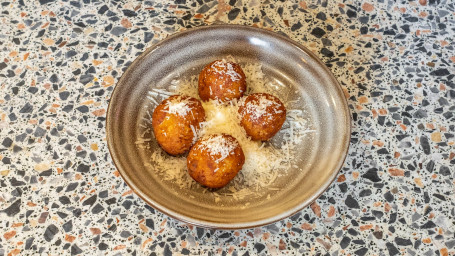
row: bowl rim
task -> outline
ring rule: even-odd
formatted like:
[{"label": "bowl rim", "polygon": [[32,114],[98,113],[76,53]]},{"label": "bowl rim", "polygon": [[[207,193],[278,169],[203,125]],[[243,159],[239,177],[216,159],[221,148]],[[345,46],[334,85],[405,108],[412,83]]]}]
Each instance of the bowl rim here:
[{"label": "bowl rim", "polygon": [[[214,24],[195,27],[174,33],[149,47],[132,62],[123,73],[116,84],[110,96],[107,110],[105,123],[106,135],[106,141],[111,158],[116,168],[124,181],[132,191],[150,206],[164,214],[185,223],[196,226],[205,228],[230,230],[254,228],[268,225],[292,216],[313,203],[328,189],[338,175],[347,157],[350,145],[352,128],[352,117],[349,109],[347,100],[340,84],[334,75],[328,68],[314,53],[304,46],[286,36],[270,30],[246,25],[230,24]],[[120,167],[122,165],[118,161],[112,145],[111,127],[113,123],[110,118],[113,106],[112,99],[116,98],[118,91],[118,85],[122,84],[126,78],[127,74],[131,73],[142,59],[168,41],[187,35],[196,31],[209,30],[216,30],[218,29],[249,30],[254,33],[264,34],[284,41],[296,47],[307,54],[314,60],[319,63],[326,73],[330,76],[337,86],[335,86],[343,96],[343,108],[346,115],[346,124],[347,136],[345,136],[344,144],[343,157],[338,163],[331,176],[318,191],[308,199],[293,208],[272,217],[256,221],[233,223],[224,223],[198,220],[172,211],[150,199],[132,182]]]}]

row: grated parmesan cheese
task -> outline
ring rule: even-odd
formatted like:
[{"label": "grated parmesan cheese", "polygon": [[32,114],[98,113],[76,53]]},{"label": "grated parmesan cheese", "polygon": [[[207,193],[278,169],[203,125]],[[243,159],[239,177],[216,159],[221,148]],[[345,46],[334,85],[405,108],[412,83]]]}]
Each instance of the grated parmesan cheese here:
[{"label": "grated parmesan cheese", "polygon": [[224,159],[228,156],[234,153],[235,148],[239,145],[235,142],[230,141],[220,134],[214,134],[216,135],[209,136],[202,139],[201,138],[201,143],[197,145],[197,147],[207,151],[210,155],[214,156],[218,156],[218,158],[214,161],[218,163]]},{"label": "grated parmesan cheese", "polygon": [[[280,99],[287,107],[287,116],[282,128],[275,136],[274,142],[251,141],[239,123],[238,108],[242,101],[233,100],[226,103],[215,101],[201,102],[206,113],[206,121],[202,124],[200,129],[191,128],[194,134],[198,133],[199,138],[213,134],[225,133],[235,137],[241,146],[245,156],[245,163],[239,173],[223,190],[219,190],[215,198],[217,203],[219,196],[227,196],[235,200],[239,200],[256,195],[258,190],[266,188],[270,191],[278,190],[271,185],[281,176],[286,174],[287,170],[295,166],[294,162],[305,138],[309,134],[317,131],[310,130],[303,110],[289,107],[293,102],[287,100],[289,90],[278,89],[284,85],[278,85],[266,81],[260,64],[248,63],[242,67],[246,77],[248,88],[246,94],[263,92],[271,94]],[[148,128],[137,141],[138,146],[152,151],[151,160],[152,164],[147,165],[152,169],[158,171],[164,180],[175,182],[180,188],[185,189],[200,187],[188,174],[185,156],[179,157],[170,156],[157,146],[149,146],[152,144],[144,137],[148,134],[153,135]],[[176,94],[189,96],[199,99],[197,87],[199,76],[195,75],[187,79],[173,80],[168,92],[162,89],[154,89],[147,95],[150,100],[150,109],[154,109],[155,102]],[[212,146],[211,150],[225,157],[230,148]],[[169,111],[180,113],[187,111],[184,105],[175,105]],[[259,113],[263,114],[267,106],[271,104],[269,100],[259,103],[260,107]],[[144,116],[143,122],[146,127],[150,127],[151,117],[147,110],[148,116]],[[154,101],[149,98],[154,97]],[[275,140],[280,141],[276,144]]]},{"label": "grated parmesan cheese", "polygon": [[282,111],[278,109],[280,108],[280,104],[272,100],[268,99],[265,95],[261,95],[260,97],[259,95],[259,101],[257,104],[254,99],[250,101],[246,104],[245,108],[246,112],[247,113],[251,115],[253,120],[257,120],[264,116],[271,117],[271,113],[266,109],[271,106],[276,115],[277,114],[282,112]]},{"label": "grated parmesan cheese", "polygon": [[189,106],[191,103],[188,98],[182,97],[183,96],[178,96],[169,100],[166,105],[168,109],[167,112],[170,114],[174,114],[182,116],[184,116],[189,112],[191,111],[191,107]]},{"label": "grated parmesan cheese", "polygon": [[214,62],[211,66],[215,71],[217,73],[221,75],[225,75],[224,74],[228,75],[231,81],[237,81],[241,79],[241,75],[235,71],[233,65],[229,62],[228,62],[224,59],[220,60],[218,60]]}]

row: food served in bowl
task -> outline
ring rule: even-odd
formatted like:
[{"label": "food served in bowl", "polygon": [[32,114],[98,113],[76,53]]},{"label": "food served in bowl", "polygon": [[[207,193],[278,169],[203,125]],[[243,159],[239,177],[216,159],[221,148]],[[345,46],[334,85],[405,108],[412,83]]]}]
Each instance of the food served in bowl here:
[{"label": "food served in bowl", "polygon": [[199,75],[198,88],[199,96],[203,101],[214,100],[218,100],[222,102],[225,102],[242,97],[246,89],[246,80],[245,75],[241,67],[236,63],[223,59],[214,61],[203,68]]},{"label": "food served in bowl", "polygon": [[240,116],[240,123],[250,137],[254,140],[258,140],[265,141],[270,139],[280,130],[286,119],[286,109],[283,103],[276,97],[270,94],[264,93],[254,93],[241,100],[238,112]]},{"label": "food served in bowl", "polygon": [[230,135],[224,134],[212,134],[201,139],[192,147],[187,158],[187,166],[189,174],[194,180],[203,185],[210,188],[219,188],[223,187],[233,179],[242,168],[242,167],[245,162],[245,157],[242,149],[238,141]]},{"label": "food served in bowl", "polygon": [[187,152],[196,141],[197,139],[197,132],[201,127],[201,123],[205,121],[205,112],[200,101],[192,97],[186,96],[174,95],[161,102],[155,109],[152,116],[152,124],[155,137],[158,143],[164,151],[171,155],[179,155]]},{"label": "food served in bowl", "polygon": [[[246,26],[219,25],[200,27],[172,35],[149,49],[132,63],[121,77],[112,94],[107,113],[106,138],[115,165],[127,184],[152,207],[172,217],[198,226],[233,229],[251,228],[268,224],[292,215],[315,200],[330,184],[341,167],[349,145],[350,117],[343,91],[329,70],[309,50],[287,38],[266,30]],[[245,163],[241,171],[225,187],[209,193],[206,187],[200,185],[189,176],[187,169],[187,160],[184,156],[174,157],[166,153],[153,138],[152,114],[157,105],[168,96],[178,94],[191,96],[198,99],[198,76],[204,65],[216,59],[228,59],[229,56],[237,56],[235,62],[241,63],[246,76],[247,90],[246,95],[258,92],[266,92],[278,97],[286,106],[287,116],[282,128],[272,139],[265,142],[246,140],[240,125],[218,126],[216,133],[237,132],[240,136],[232,134],[240,143],[245,155]],[[231,100],[220,109],[205,108],[207,123],[212,116],[219,123],[237,118],[237,100]],[[202,105],[213,104],[209,101],[201,101]]]}]

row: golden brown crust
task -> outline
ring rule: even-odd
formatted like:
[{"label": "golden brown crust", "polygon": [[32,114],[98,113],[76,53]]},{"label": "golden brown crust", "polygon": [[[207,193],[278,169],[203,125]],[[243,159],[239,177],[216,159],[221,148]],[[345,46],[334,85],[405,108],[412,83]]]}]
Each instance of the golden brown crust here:
[{"label": "golden brown crust", "polygon": [[242,100],[239,107],[240,123],[252,140],[261,140],[263,141],[268,140],[274,136],[281,128],[286,119],[286,109],[283,103],[276,97],[266,93],[256,93],[248,96]]},{"label": "golden brown crust", "polygon": [[[205,112],[200,101],[194,98],[187,96],[174,95],[160,103],[155,109],[152,116],[152,126],[157,141],[164,151],[172,155],[179,155],[188,151],[194,143],[195,137],[194,131],[198,131],[200,129],[201,123],[205,121]],[[173,104],[179,104],[181,105],[171,105]]]},{"label": "golden brown crust", "polygon": [[[241,169],[245,161],[245,157],[241,146],[235,138],[226,134],[213,134],[205,137],[198,141],[191,149],[187,158],[187,166],[189,174],[194,180],[201,184],[210,188],[220,188],[228,184],[237,174]],[[222,153],[216,153],[216,150],[211,150],[209,145],[211,145],[224,147],[220,150],[226,150]],[[229,145],[224,145],[226,143]]]},{"label": "golden brown crust", "polygon": [[241,98],[246,90],[246,84],[245,75],[239,64],[222,60],[217,60],[205,66],[199,75],[198,88],[200,98],[204,101],[213,100],[217,100],[224,102],[237,98]]}]

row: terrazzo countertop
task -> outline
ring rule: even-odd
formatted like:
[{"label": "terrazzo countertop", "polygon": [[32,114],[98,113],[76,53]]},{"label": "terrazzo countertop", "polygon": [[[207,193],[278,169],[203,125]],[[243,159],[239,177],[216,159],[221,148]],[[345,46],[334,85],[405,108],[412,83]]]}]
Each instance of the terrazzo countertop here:
[{"label": "terrazzo countertop", "polygon": [[[160,1],[36,0],[2,0],[0,7],[0,255],[72,254],[95,255],[187,255],[192,254],[219,255],[455,255],[455,249],[455,74],[455,5],[453,1],[421,0],[337,1],[273,1],[209,0],[164,2]],[[343,87],[352,114],[352,140],[346,161],[336,180],[317,201],[294,216],[264,227],[237,231],[207,230],[174,220],[148,206],[123,182],[110,157],[106,144],[105,119],[109,98],[118,79],[131,62],[148,47],[173,33],[192,27],[211,24],[216,22],[254,25],[285,34],[309,48],[327,64]]]}]

